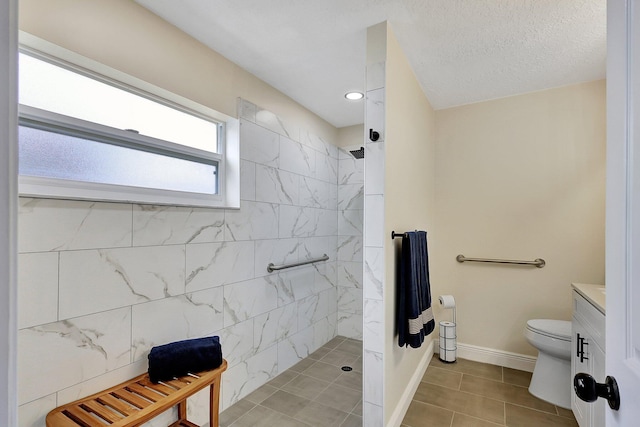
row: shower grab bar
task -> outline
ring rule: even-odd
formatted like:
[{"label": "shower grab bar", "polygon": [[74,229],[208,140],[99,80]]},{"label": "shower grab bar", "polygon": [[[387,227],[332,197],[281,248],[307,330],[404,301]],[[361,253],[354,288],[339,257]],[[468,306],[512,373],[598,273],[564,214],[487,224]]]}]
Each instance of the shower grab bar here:
[{"label": "shower grab bar", "polygon": [[295,267],[313,263],[323,261],[329,260],[329,256],[323,253],[323,256],[319,258],[307,260],[289,264],[279,265],[274,265],[273,263],[269,263],[266,270],[270,273],[274,271]]},{"label": "shower grab bar", "polygon": [[538,258],[533,261],[513,260],[497,259],[475,258],[468,258],[461,254],[459,254],[456,258],[457,261],[461,263],[468,261],[473,262],[479,262],[496,263],[507,264],[532,265],[542,269],[546,264],[544,259]]}]

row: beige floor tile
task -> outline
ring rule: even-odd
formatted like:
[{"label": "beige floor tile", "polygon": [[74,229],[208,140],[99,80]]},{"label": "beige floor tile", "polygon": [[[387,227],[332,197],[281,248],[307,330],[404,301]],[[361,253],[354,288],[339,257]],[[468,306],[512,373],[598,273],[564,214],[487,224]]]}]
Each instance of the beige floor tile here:
[{"label": "beige floor tile", "polygon": [[278,388],[280,388],[290,381],[298,375],[298,373],[292,370],[288,370],[284,372],[283,372],[267,383],[269,385]]},{"label": "beige floor tile", "polygon": [[349,371],[347,372],[343,372],[334,382],[334,383],[342,386],[351,388],[355,390],[362,390],[363,384],[363,380],[362,373],[353,371]]},{"label": "beige floor tile", "polygon": [[506,406],[506,425],[509,427],[577,427],[578,425],[576,421],[571,419],[514,405],[507,403]]},{"label": "beige floor tile", "polygon": [[257,404],[259,404],[278,390],[279,389],[268,384],[265,384],[254,391],[248,395],[244,398],[248,401]]},{"label": "beige floor tile", "polygon": [[326,356],[326,355],[334,350],[327,348],[322,347],[317,350],[309,355],[308,357],[311,359],[315,360],[319,360]]},{"label": "beige floor tile", "polygon": [[272,427],[276,426],[281,427],[308,427],[308,425],[285,415],[259,405],[251,410],[231,425],[231,427]]},{"label": "beige floor tile", "polygon": [[335,348],[339,350],[347,352],[357,356],[361,356],[362,354],[362,342],[360,342],[349,340],[345,340]]},{"label": "beige floor tile", "polygon": [[433,366],[429,366],[423,377],[421,381],[459,390],[463,374],[462,373],[440,368]]},{"label": "beige floor tile", "polygon": [[311,400],[315,399],[318,395],[328,387],[331,383],[301,374],[283,386],[282,390],[289,392],[292,394]]},{"label": "beige floor tile", "polygon": [[343,371],[338,367],[318,361],[302,372],[306,375],[326,381],[331,382],[335,380],[341,375]]},{"label": "beige floor tile", "polygon": [[315,427],[333,427],[340,426],[346,419],[348,417],[348,413],[336,409],[331,407],[328,407],[317,402],[311,402],[296,415],[296,419]]},{"label": "beige floor tile", "polygon": [[361,355],[353,364],[352,366],[353,370],[357,372],[362,373],[362,371],[363,359]]},{"label": "beige floor tile", "polygon": [[526,407],[543,411],[556,415],[557,413],[554,405],[539,399],[529,393],[527,388],[510,384],[485,379],[465,374],[462,379],[460,390],[463,391],[480,395]]},{"label": "beige floor tile", "polygon": [[489,421],[499,423],[503,422],[504,418],[504,402],[479,395],[455,390],[448,388],[424,382],[421,382],[413,399],[446,409],[483,419]]},{"label": "beige floor tile", "polygon": [[315,401],[327,406],[349,413],[351,412],[362,399],[362,391],[352,389],[334,384],[332,384],[328,387],[315,398]]},{"label": "beige floor tile", "polygon": [[309,400],[284,391],[279,390],[261,403],[261,406],[263,406],[291,417],[293,417],[311,402]]},{"label": "beige floor tile", "polygon": [[315,360],[308,358],[304,358],[306,359],[303,359],[288,370],[288,371],[301,372],[302,372],[312,365],[316,362]]},{"label": "beige floor tile", "polygon": [[361,400],[352,411],[352,414],[359,415],[357,416],[362,416],[363,414],[363,401]]},{"label": "beige floor tile", "polygon": [[332,349],[336,348],[337,346],[346,340],[346,338],[341,336],[336,336],[331,340],[322,346],[322,347]]},{"label": "beige floor tile", "polygon": [[220,413],[219,419],[219,423],[220,427],[228,427],[239,418],[248,412],[257,405],[246,400],[242,399],[241,400],[232,405],[224,411]]},{"label": "beige floor tile", "polygon": [[450,427],[493,427],[504,426],[504,424],[502,423],[497,424],[477,418],[466,415],[459,413],[454,413],[453,421]]},{"label": "beige floor tile", "polygon": [[330,351],[323,357],[320,360],[325,363],[331,364],[338,367],[347,366],[352,366],[357,361],[360,356],[344,351],[336,349]]},{"label": "beige floor tile", "polygon": [[414,400],[410,405],[404,418],[402,424],[403,426],[414,427],[450,427],[454,412]]},{"label": "beige floor tile", "polygon": [[436,367],[464,373],[484,378],[500,381],[502,380],[502,367],[458,358],[455,363],[446,363],[442,362],[436,357],[434,357],[429,365]]},{"label": "beige floor tile", "polygon": [[345,420],[340,426],[341,427],[363,427],[363,424],[362,417],[357,415],[349,414],[347,418]]},{"label": "beige floor tile", "polygon": [[509,368],[503,366],[503,381],[506,383],[512,384],[520,386],[528,387],[531,381],[532,373],[530,372],[522,371]]},{"label": "beige floor tile", "polygon": [[558,415],[563,417],[568,418],[575,419],[575,417],[572,411],[573,410],[563,408],[556,406],[556,410],[558,411]]}]

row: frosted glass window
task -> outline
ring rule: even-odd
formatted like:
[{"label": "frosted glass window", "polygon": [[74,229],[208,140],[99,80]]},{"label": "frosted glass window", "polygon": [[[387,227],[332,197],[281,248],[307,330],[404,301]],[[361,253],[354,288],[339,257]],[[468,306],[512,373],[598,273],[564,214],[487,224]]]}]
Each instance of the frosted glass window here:
[{"label": "frosted glass window", "polygon": [[123,130],[132,130],[147,136],[214,153],[218,153],[218,123],[188,113],[103,82],[28,55],[20,52],[19,73],[20,84],[19,99],[20,104]]},{"label": "frosted glass window", "polygon": [[193,161],[85,139],[28,127],[20,126],[19,131],[19,175],[127,186],[209,194],[215,194],[217,189],[217,163],[210,164]]}]

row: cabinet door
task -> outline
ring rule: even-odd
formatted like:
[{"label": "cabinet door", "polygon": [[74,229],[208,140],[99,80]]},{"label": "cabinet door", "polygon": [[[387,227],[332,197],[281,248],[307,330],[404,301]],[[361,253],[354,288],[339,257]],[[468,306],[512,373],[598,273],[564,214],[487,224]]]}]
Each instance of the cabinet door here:
[{"label": "cabinet door", "polygon": [[[590,346],[595,346],[595,344],[581,323],[574,317],[572,323],[572,348],[571,371],[571,382],[577,373],[587,373],[592,375],[592,359]],[[582,401],[575,393],[571,393],[571,406],[575,417],[580,427],[590,427],[595,426],[592,421],[592,404]],[[604,426],[604,424],[600,424],[597,426]]]}]

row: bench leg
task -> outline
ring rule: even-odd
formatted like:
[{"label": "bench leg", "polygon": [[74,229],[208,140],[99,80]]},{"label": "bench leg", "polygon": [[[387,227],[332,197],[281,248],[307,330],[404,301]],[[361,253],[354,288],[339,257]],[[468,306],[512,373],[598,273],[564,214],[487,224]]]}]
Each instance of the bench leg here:
[{"label": "bench leg", "polygon": [[218,380],[213,382],[210,387],[210,427],[219,427],[219,402],[220,380],[218,377]]},{"label": "bench leg", "polygon": [[186,421],[187,417],[187,401],[186,399],[178,403],[178,422],[182,421]]}]

